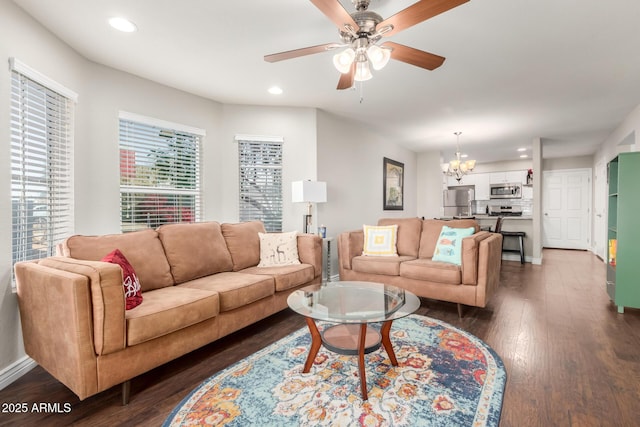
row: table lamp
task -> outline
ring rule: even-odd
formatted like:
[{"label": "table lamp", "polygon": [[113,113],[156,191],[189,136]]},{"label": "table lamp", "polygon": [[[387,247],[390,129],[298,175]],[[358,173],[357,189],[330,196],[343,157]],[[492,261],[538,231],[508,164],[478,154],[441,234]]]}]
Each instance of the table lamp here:
[{"label": "table lamp", "polygon": [[292,182],[292,203],[308,203],[308,208],[307,213],[303,217],[303,225],[304,233],[311,233],[312,215],[312,203],[322,203],[326,202],[326,182],[308,181],[298,181]]}]

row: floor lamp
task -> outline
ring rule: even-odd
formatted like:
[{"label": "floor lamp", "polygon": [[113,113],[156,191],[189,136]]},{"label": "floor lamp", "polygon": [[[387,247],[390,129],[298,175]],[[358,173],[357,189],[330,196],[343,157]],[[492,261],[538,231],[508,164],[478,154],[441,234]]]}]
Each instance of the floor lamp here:
[{"label": "floor lamp", "polygon": [[307,213],[303,217],[303,225],[304,233],[311,233],[312,215],[312,203],[322,203],[326,202],[326,182],[308,181],[298,181],[292,182],[292,203],[307,203]]}]

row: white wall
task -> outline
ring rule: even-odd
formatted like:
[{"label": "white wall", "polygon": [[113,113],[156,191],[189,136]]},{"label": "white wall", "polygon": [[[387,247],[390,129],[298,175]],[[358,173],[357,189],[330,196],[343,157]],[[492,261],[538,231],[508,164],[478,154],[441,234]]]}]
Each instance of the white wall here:
[{"label": "white wall", "polygon": [[302,217],[306,211],[305,204],[291,204],[291,182],[302,180],[317,180],[316,129],[316,116],[315,109],[309,108],[245,106],[239,105],[224,105],[223,110],[223,123],[222,138],[216,149],[216,162],[210,165],[211,168],[219,169],[224,176],[229,177],[230,181],[225,183],[221,197],[215,199],[216,207],[216,221],[238,221],[238,163],[237,146],[233,138],[238,134],[284,137],[283,154],[283,203],[283,230],[288,231],[296,230],[301,232],[303,228]]},{"label": "white wall", "polygon": [[640,103],[607,138],[602,145],[594,157],[594,167],[597,162],[603,158],[607,163],[614,158],[619,152],[636,151],[640,148]]},{"label": "white wall", "polygon": [[589,169],[593,168],[593,156],[577,156],[575,157],[570,157],[556,158],[544,159],[542,163],[543,170],[552,170],[575,169]]},{"label": "white wall", "polygon": [[180,91],[103,66],[88,62],[85,66],[89,76],[82,94],[83,106],[76,114],[76,145],[75,156],[76,232],[80,234],[120,233],[119,187],[118,114],[120,110],[199,128],[205,130],[201,162],[203,194],[204,219],[214,219],[218,200],[227,179],[218,166],[217,150],[223,143],[220,138],[222,123],[222,104]]},{"label": "white wall", "polygon": [[[70,89],[81,94],[84,90],[84,79],[86,71],[80,58],[68,47],[45,30],[28,16],[12,2],[3,0],[0,4],[0,64],[0,103],[0,139],[2,143],[0,150],[0,213],[0,288],[0,363],[0,373],[5,367],[25,356],[22,345],[16,295],[11,290],[11,209],[9,143],[10,145],[9,119],[10,115],[10,76],[8,62],[9,57],[14,57]],[[80,95],[78,108],[82,108],[85,99]]]},{"label": "white wall", "polygon": [[417,159],[417,210],[418,216],[428,218],[436,218],[442,216],[442,207],[444,175],[441,170],[442,157],[440,152],[432,151],[419,153]]},{"label": "white wall", "polygon": [[[416,189],[416,174],[417,158],[416,154],[389,141],[364,126],[344,120],[324,111],[317,112],[318,157],[318,180],[327,182],[327,203],[318,205],[318,222],[327,226],[327,237],[335,237],[343,231],[359,229],[365,224],[376,224],[379,219],[385,217],[410,217],[417,216]],[[383,157],[404,163],[404,211],[383,210]],[[334,243],[332,274],[337,274],[337,242]]]}]

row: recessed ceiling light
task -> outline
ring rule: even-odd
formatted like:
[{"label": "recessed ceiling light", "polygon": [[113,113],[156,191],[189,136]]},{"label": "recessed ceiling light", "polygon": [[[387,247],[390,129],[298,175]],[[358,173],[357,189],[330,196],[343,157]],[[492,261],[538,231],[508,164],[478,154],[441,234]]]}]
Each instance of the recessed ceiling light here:
[{"label": "recessed ceiling light", "polygon": [[280,87],[276,86],[274,86],[270,88],[269,87],[268,92],[271,94],[275,95],[279,95],[283,93],[283,91]]},{"label": "recessed ceiling light", "polygon": [[527,150],[526,148],[518,148],[517,151],[519,152],[523,152]]},{"label": "recessed ceiling light", "polygon": [[461,158],[467,158],[468,156],[468,154],[461,154]]},{"label": "recessed ceiling light", "polygon": [[108,22],[111,26],[116,29],[123,32],[134,32],[137,30],[137,26],[134,23],[127,19],[122,17],[111,17]]},{"label": "recessed ceiling light", "polygon": [[520,158],[528,158],[528,155],[526,154],[522,154],[524,155],[520,155]]}]

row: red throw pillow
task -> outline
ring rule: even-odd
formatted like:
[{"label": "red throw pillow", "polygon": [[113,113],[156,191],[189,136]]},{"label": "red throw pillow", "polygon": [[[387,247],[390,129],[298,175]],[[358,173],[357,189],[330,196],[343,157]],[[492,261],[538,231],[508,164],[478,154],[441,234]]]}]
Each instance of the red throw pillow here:
[{"label": "red throw pillow", "polygon": [[133,268],[121,251],[116,249],[104,257],[101,261],[117,264],[121,267],[123,274],[123,285],[125,294],[126,310],[132,309],[142,303],[143,299],[139,280]]}]

